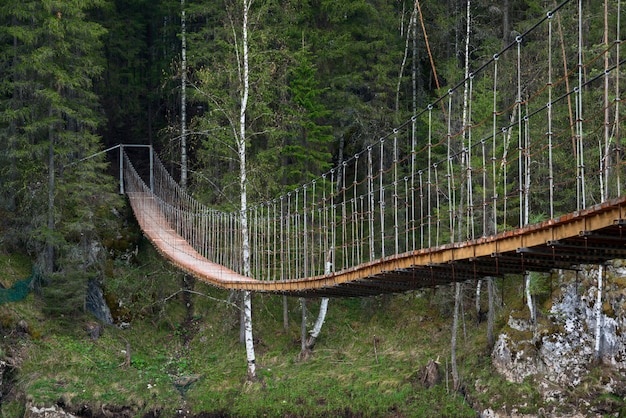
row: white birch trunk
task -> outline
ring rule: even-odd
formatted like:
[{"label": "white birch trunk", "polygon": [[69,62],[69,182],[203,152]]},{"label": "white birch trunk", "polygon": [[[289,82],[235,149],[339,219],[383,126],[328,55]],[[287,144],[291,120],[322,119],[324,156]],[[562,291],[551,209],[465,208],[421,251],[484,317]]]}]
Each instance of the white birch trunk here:
[{"label": "white birch trunk", "polygon": [[186,25],[185,0],[181,0],[181,81],[181,175],[180,184],[182,189],[185,190],[187,186],[188,169],[187,168],[187,133],[186,129],[187,109],[187,100],[186,89],[187,79],[186,74],[187,68],[186,45]]},{"label": "white birch trunk", "polygon": [[[306,346],[307,350],[312,350],[320,333],[325,320],[326,313],[327,313],[329,298],[321,298],[320,309],[314,326],[309,335]],[[332,271],[332,264],[330,260],[330,253],[329,257],[326,263],[325,268],[325,274],[330,274]]]},{"label": "white birch trunk", "polygon": [[[243,53],[241,102],[239,124],[238,150],[240,163],[241,221],[242,240],[243,274],[249,278],[251,274],[249,236],[247,212],[247,182],[246,159],[246,113],[249,94],[248,29],[248,14],[251,3],[249,0],[244,0],[243,3],[242,47]],[[244,319],[244,330],[248,369],[248,380],[256,380],[255,353],[254,348],[252,330],[252,324],[251,293],[248,291],[244,291],[243,299]]]},{"label": "white birch trunk", "polygon": [[530,290],[531,288],[531,275],[528,271],[525,274],[525,292],[527,301],[527,305],[529,310],[531,323],[535,324],[536,320],[536,316],[535,311],[533,298]]},{"label": "white birch trunk", "polygon": [[312,349],[315,343],[315,342],[319,335],[324,322],[328,307],[329,298],[323,297],[320,303],[320,308],[318,316],[313,328],[310,334],[309,343],[307,344],[309,349]]},{"label": "white birch trunk", "polygon": [[464,51],[465,52],[464,73],[465,81],[464,86],[463,107],[462,120],[464,132],[463,137],[465,140],[466,136],[465,128],[466,130],[468,123],[468,95],[469,85],[468,81],[469,75],[469,51],[471,28],[471,0],[467,0],[466,9],[466,31]]},{"label": "white birch trunk", "polygon": [[603,277],[604,271],[604,265],[599,265],[598,278],[597,300],[594,308],[596,321],[595,339],[594,354],[595,359],[599,360],[601,356],[601,349],[602,329],[603,325],[602,308]]},{"label": "white birch trunk", "polygon": [[255,354],[252,329],[252,318],[251,295],[251,291],[244,291],[244,316],[245,320],[244,324],[245,332],[245,343],[247,359],[248,380],[252,381],[256,380],[256,371]]},{"label": "white birch trunk", "polygon": [[[415,5],[408,24],[408,28],[406,32],[405,48],[403,58],[401,64],[396,88],[395,107],[396,116],[400,115],[399,114],[399,108],[400,90],[405,67],[409,52],[409,47],[411,39],[412,38],[409,34],[413,34],[413,41],[415,37],[415,26],[417,10],[417,6]],[[414,79],[415,75],[415,53],[413,59],[413,79]],[[413,81],[413,93],[415,97],[415,84],[414,80]],[[401,31],[404,32],[403,22],[401,22]],[[402,15],[402,20],[404,20],[404,12]]]}]

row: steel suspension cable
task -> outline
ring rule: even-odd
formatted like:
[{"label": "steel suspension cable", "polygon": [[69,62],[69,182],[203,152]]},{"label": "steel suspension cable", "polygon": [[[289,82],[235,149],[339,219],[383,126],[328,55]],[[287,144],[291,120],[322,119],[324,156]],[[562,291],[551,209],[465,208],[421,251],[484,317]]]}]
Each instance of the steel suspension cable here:
[{"label": "steel suspension cable", "polygon": [[[329,190],[329,187],[326,182],[326,174],[322,175],[323,187],[323,218],[323,228],[324,242],[323,246],[324,250],[324,254],[330,254],[331,242],[330,243],[329,212],[329,208],[327,194],[327,190]],[[334,261],[330,255],[328,261],[334,265]],[[332,188],[332,184],[330,187]]]},{"label": "steel suspension cable", "polygon": [[522,127],[522,116],[521,75],[522,70],[521,67],[521,52],[522,36],[516,36],[517,48],[517,96],[516,103],[517,107],[518,149],[518,183],[519,215],[519,226],[521,227],[525,225],[525,221],[523,217],[523,196],[524,184],[523,161],[522,154],[523,150]]},{"label": "steel suspension cable", "polygon": [[473,89],[473,83],[474,77],[473,73],[470,73],[469,78],[469,93],[468,102],[467,125],[467,135],[468,140],[466,156],[466,171],[467,193],[467,219],[466,219],[468,231],[465,238],[473,240],[475,237],[474,214],[472,177],[472,165],[471,161],[472,157],[472,111]]},{"label": "steel suspension cable", "polygon": [[508,173],[508,150],[510,134],[510,130],[506,128],[502,128],[503,140],[504,147],[502,160],[501,165],[501,169],[503,172],[503,197],[502,201],[503,205],[503,214],[502,223],[504,229],[507,221],[508,198],[509,200],[507,184],[508,186],[508,181],[507,177]]},{"label": "steel suspension cable", "polygon": [[[414,115],[411,119],[411,182],[410,186],[411,194],[410,204],[411,210],[411,218],[410,224],[411,230],[412,246],[411,248],[414,252],[416,249],[416,229],[415,198],[415,186],[416,164],[416,119],[417,119]],[[422,230],[421,235],[424,234]],[[420,190],[421,192],[421,185]],[[421,204],[421,198],[420,201]]]},{"label": "steel suspension cable", "polygon": [[621,7],[621,0],[617,0],[617,16],[615,24],[616,27],[615,32],[615,54],[617,58],[615,82],[615,128],[614,132],[615,142],[615,167],[617,172],[616,179],[616,195],[620,196],[622,192],[621,179],[622,174],[621,151],[620,124],[619,109],[621,101],[620,97],[620,63],[621,59],[620,52],[620,47],[622,42],[620,29]]},{"label": "steel suspension cable", "polygon": [[583,133],[583,107],[582,97],[583,79],[583,46],[582,27],[583,15],[582,0],[578,0],[578,85],[576,91],[576,133],[577,139],[578,183],[578,211],[586,207],[585,180]]},{"label": "steel suspension cable", "polygon": [[494,64],[493,89],[492,127],[492,153],[491,157],[492,177],[492,207],[493,229],[492,234],[497,234],[498,230],[497,225],[497,201],[498,197],[497,186],[496,154],[497,148],[496,149],[497,137],[497,119],[498,113],[497,108],[498,86],[498,64],[499,56],[495,55],[493,56]]},{"label": "steel suspension cable", "polygon": [[383,258],[386,256],[385,247],[385,192],[383,179],[384,171],[384,145],[385,139],[381,137],[380,142],[380,151],[379,186],[379,197],[380,219],[381,253],[380,257]]},{"label": "steel suspension cable", "polygon": [[373,170],[372,151],[372,147],[368,146],[367,150],[368,164],[367,187],[368,185],[368,214],[369,236],[369,260],[370,262],[375,260],[375,252],[374,237],[375,233],[374,224],[374,210]]},{"label": "steel suspension cable", "polygon": [[315,268],[315,253],[314,249],[315,245],[316,220],[315,216],[316,206],[316,182],[314,179],[311,183],[311,194],[310,217],[310,221],[311,225],[310,230],[311,237],[310,241],[309,258],[310,265],[309,270],[310,274],[317,275],[317,272]]},{"label": "steel suspension cable", "polygon": [[295,263],[295,278],[300,277],[302,269],[302,252],[301,248],[304,249],[301,243],[301,237],[302,235],[300,226],[302,214],[301,215],[299,203],[300,197],[300,190],[298,187],[295,191],[295,220],[294,218],[295,226],[295,245],[294,254],[296,262]]},{"label": "steel suspension cable", "polygon": [[524,225],[528,225],[530,220],[530,186],[531,178],[530,155],[530,133],[528,111],[528,104],[525,104],[525,110],[526,114],[523,119],[523,127],[524,131],[523,135],[524,139],[524,146],[523,150],[524,158],[524,186],[523,190],[524,208]]},{"label": "steel suspension cable", "polygon": [[284,197],[282,194],[279,198],[280,204],[280,215],[279,219],[280,225],[280,260],[279,264],[280,272],[280,276],[281,280],[286,280],[288,277],[284,268],[285,262],[285,258],[290,258],[285,253],[285,242],[286,238],[285,233],[285,228],[283,220],[286,216],[284,212]]},{"label": "steel suspension cable", "polygon": [[335,170],[331,168],[330,175],[331,173],[330,184],[330,223],[331,227],[330,240],[332,252],[332,262],[333,266],[337,266],[337,261],[336,250],[338,246],[337,239],[336,215],[335,192],[336,188],[334,176]]},{"label": "steel suspension cable", "polygon": [[359,255],[360,253],[359,264],[367,261],[365,257],[366,251],[366,240],[365,215],[367,211],[365,204],[365,197],[362,193],[359,197],[360,207],[360,224],[359,229],[360,227],[361,237],[359,243]]},{"label": "steel suspension cable", "polygon": [[[437,168],[439,164],[435,163],[433,166],[434,174],[436,203],[435,204],[435,208],[438,214],[441,208],[440,195],[440,186],[438,172]],[[441,216],[435,216],[436,224],[435,245],[438,246],[440,245],[441,219]]]},{"label": "steel suspension cable", "polygon": [[349,252],[347,246],[348,241],[347,236],[347,224],[346,201],[346,161],[343,161],[341,165],[342,169],[338,174],[341,178],[341,222],[342,264],[342,269],[349,265]]},{"label": "steel suspension cable", "polygon": [[[275,277],[281,278],[280,273],[275,272],[279,269],[279,264],[278,260],[283,258],[277,258],[281,255],[277,253],[279,250],[277,241],[282,241],[282,234],[278,236],[280,229],[276,225],[281,221],[277,214],[277,199],[272,199],[272,225],[273,233],[272,235],[274,238],[272,245],[272,270],[268,272],[268,280],[272,278],[272,277],[277,278]],[[278,240],[275,238],[279,237]]]},{"label": "steel suspension cable", "polygon": [[433,107],[430,103],[428,106],[428,154],[427,158],[428,162],[427,195],[428,202],[427,206],[428,238],[428,248],[432,247],[432,202],[432,189],[433,185],[432,180],[432,173],[434,169],[432,162],[432,111]]},{"label": "steel suspension cable", "polygon": [[[420,245],[419,249],[424,249],[424,245],[425,239],[424,235],[425,231],[424,224],[424,220],[427,219],[424,214],[424,204],[425,198],[424,193],[423,170],[418,171],[419,180],[418,184],[419,190],[420,211],[419,215],[420,223]],[[412,205],[412,209],[414,212],[414,205]],[[416,250],[414,242],[414,246],[413,250]],[[428,171],[430,174],[430,169]]]},{"label": "steel suspension cable", "polygon": [[404,236],[405,234],[404,252],[408,251],[415,248],[410,247],[409,240],[410,236],[414,234],[413,222],[408,220],[410,220],[409,207],[409,200],[411,192],[409,188],[409,177],[405,175],[404,179],[404,218],[405,222],[403,230],[405,231]]},{"label": "steel suspension cable", "polygon": [[[609,171],[609,144],[610,120],[609,97],[609,78],[606,74],[604,78],[604,147],[600,146],[600,159],[599,163],[600,177],[599,175],[600,185],[601,201],[603,202],[609,197],[609,179],[608,175]],[[606,51],[604,54],[604,73],[607,74],[609,67],[609,56],[608,51],[609,47],[608,32],[608,1],[604,0],[604,30],[603,41]]]},{"label": "steel suspension cable", "polygon": [[287,211],[285,215],[285,220],[286,228],[285,230],[287,246],[286,245],[287,269],[287,273],[286,277],[289,279],[292,278],[290,274],[294,271],[292,266],[293,260],[292,248],[291,221],[291,194],[290,191],[287,195]]},{"label": "steel suspension cable", "polygon": [[394,254],[399,254],[399,236],[398,213],[399,206],[398,205],[398,137],[398,130],[394,128],[393,141],[393,152],[392,156],[393,166],[393,197],[394,241]]},{"label": "steel suspension cable", "polygon": [[304,255],[303,264],[303,277],[309,277],[309,271],[308,267],[309,257],[308,241],[307,214],[308,212],[306,207],[307,205],[307,186],[306,183],[303,187],[303,257]]},{"label": "steel suspension cable", "polygon": [[264,266],[265,270],[264,275],[260,277],[266,280],[271,280],[273,273],[273,259],[275,251],[276,234],[274,229],[275,221],[275,205],[273,201],[267,201],[267,214],[265,220],[266,246],[264,249],[265,255]]},{"label": "steel suspension cable", "polygon": [[[447,181],[448,198],[449,238],[451,243],[453,243],[455,239],[455,229],[454,218],[455,204],[454,206],[455,196],[453,196],[453,173],[452,140],[451,117],[448,118],[447,141],[447,158],[446,165],[447,169],[446,173]],[[449,109],[452,110],[452,100],[453,90],[449,90],[448,95],[449,105]]]},{"label": "steel suspension cable", "polygon": [[553,75],[552,64],[553,22],[554,13],[548,12],[548,62],[548,103],[547,114],[548,130],[547,134],[548,138],[548,157],[549,173],[548,177],[549,183],[549,219],[554,219],[554,177],[553,154],[553,144],[552,113],[552,104],[553,84],[552,79]]},{"label": "steel suspension cable", "polygon": [[354,175],[352,185],[353,192],[352,201],[353,208],[352,213],[352,231],[353,253],[353,260],[354,260],[352,265],[356,265],[360,264],[359,245],[360,238],[358,220],[358,202],[357,197],[358,175],[358,170],[359,154],[354,155]]}]

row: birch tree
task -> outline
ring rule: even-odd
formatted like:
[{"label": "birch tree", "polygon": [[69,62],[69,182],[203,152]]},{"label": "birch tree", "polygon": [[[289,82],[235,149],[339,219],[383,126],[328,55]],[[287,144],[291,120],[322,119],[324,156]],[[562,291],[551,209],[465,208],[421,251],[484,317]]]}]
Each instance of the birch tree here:
[{"label": "birch tree", "polygon": [[187,94],[186,90],[187,82],[187,52],[186,29],[186,21],[185,0],[181,0],[181,131],[180,135],[181,151],[181,173],[180,184],[184,191],[187,186],[188,169],[187,164]]},{"label": "birch tree", "polygon": [[[412,97],[412,112],[414,115],[416,108],[416,61],[417,57],[416,38],[416,27],[417,5],[415,1],[414,6],[409,18],[406,31],[404,29],[403,22],[401,22],[401,30],[403,34],[406,34],[403,58],[401,64],[396,88],[395,101],[395,108],[396,118],[400,120],[400,98],[401,86],[404,75],[404,71],[409,53],[410,45],[410,41],[413,41],[412,79],[413,94]],[[402,15],[402,20],[404,20],[404,12]]]},{"label": "birch tree", "polygon": [[[198,181],[210,179],[211,188],[218,190],[221,201],[213,202],[237,210],[239,217],[241,258],[236,267],[242,275],[252,276],[250,238],[248,215],[249,170],[248,149],[250,143],[252,119],[248,116],[253,110],[250,97],[253,90],[250,75],[251,62],[249,33],[251,24],[250,14],[253,0],[238,0],[226,3],[226,9],[209,6],[210,14],[204,9],[194,9],[190,4],[187,11],[192,20],[211,21],[210,32],[187,32],[190,49],[188,64],[194,67],[192,80],[188,83],[196,103],[208,103],[208,111],[193,119],[194,131],[207,133],[200,145],[204,148],[196,155],[206,167],[198,172]],[[245,345],[247,361],[248,381],[256,380],[255,352],[253,341],[252,310],[252,292],[238,292],[240,307],[240,339]],[[205,45],[202,40],[209,36],[216,36],[215,42]],[[196,61],[199,57],[204,57],[204,64]],[[198,189],[198,194],[207,193]],[[227,181],[222,176],[228,175]],[[231,200],[231,196],[239,197]]]},{"label": "birch tree", "polygon": [[595,336],[594,353],[594,360],[599,361],[601,357],[601,349],[602,329],[603,325],[602,304],[603,277],[604,273],[604,265],[600,264],[599,266],[597,282],[598,289],[597,290],[597,297],[596,302],[594,307],[594,311],[596,322]]},{"label": "birch tree", "polygon": [[530,320],[533,325],[536,321],[536,315],[533,297],[533,295],[531,291],[532,281],[533,276],[530,272],[526,272],[524,276],[525,280],[525,288],[526,302],[529,310],[530,316]]},{"label": "birch tree", "polygon": [[[248,41],[248,18],[252,0],[243,0],[242,31],[242,42],[241,47],[242,51],[241,64],[239,69],[241,82],[239,124],[239,133],[237,137],[237,146],[240,168],[240,190],[241,196],[240,217],[242,240],[243,275],[251,277],[250,250],[247,210],[247,182],[246,159],[246,113],[249,95],[249,64]],[[256,379],[256,368],[252,329],[251,291],[243,291],[244,331],[246,352],[247,358],[248,378],[251,382]]]},{"label": "birch tree", "polygon": [[[301,358],[305,358],[309,356],[314,348],[324,323],[328,307],[329,298],[325,297],[321,299],[319,312],[313,328],[310,332],[308,338],[304,334],[302,338],[306,341],[302,347]],[[325,266],[325,274],[330,274],[332,271],[332,250],[329,251]]]},{"label": "birch tree", "polygon": [[309,334],[306,343],[306,350],[312,351],[315,345],[320,333],[325,320],[326,315],[328,308],[329,297],[323,297],[320,303],[320,309],[315,323],[313,328]]}]

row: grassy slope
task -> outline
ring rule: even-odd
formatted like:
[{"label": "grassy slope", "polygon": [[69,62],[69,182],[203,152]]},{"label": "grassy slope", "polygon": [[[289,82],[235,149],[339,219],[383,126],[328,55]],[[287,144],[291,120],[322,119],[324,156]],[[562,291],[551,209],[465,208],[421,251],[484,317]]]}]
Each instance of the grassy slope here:
[{"label": "grassy slope", "polygon": [[[25,403],[40,405],[61,404],[67,409],[90,416],[112,412],[117,416],[174,416],[178,410],[229,416],[474,416],[470,404],[497,409],[513,399],[520,405],[519,412],[534,413],[539,408],[537,391],[528,383],[517,385],[504,382],[492,369],[486,341],[486,324],[476,325],[471,312],[471,291],[466,291],[465,320],[459,330],[459,365],[466,397],[446,389],[452,384],[445,379],[449,354],[452,302],[450,288],[377,298],[331,300],[326,322],[312,358],[305,362],[298,362],[300,319],[298,299],[290,299],[290,328],[284,331],[282,323],[282,297],[258,294],[253,298],[254,318],[259,384],[246,384],[245,349],[239,344],[238,313],[227,303],[228,293],[197,282],[194,290],[202,294],[192,296],[194,317],[186,317],[187,312],[180,292],[181,275],[161,260],[151,247],[143,244],[135,263],[111,263],[108,268],[107,289],[123,305],[116,313],[132,324],[127,330],[109,326],[95,342],[88,336],[84,326],[94,319],[88,315],[71,318],[45,318],[41,312],[41,300],[31,293],[25,301],[0,306],[0,323],[4,336],[4,355],[18,366],[11,375],[13,386],[0,405],[1,417],[21,416]],[[30,275],[30,263],[22,257],[0,255],[0,268],[7,283]],[[432,389],[424,389],[419,382],[419,370],[431,359],[439,359],[443,382]],[[520,300],[521,280],[507,280],[499,291],[506,301]],[[495,331],[502,327],[510,309],[518,305],[500,309]],[[317,313],[318,301],[309,301],[311,322]],[[28,321],[28,333],[19,332],[19,319]],[[131,352],[132,365],[124,365],[128,345]]]}]

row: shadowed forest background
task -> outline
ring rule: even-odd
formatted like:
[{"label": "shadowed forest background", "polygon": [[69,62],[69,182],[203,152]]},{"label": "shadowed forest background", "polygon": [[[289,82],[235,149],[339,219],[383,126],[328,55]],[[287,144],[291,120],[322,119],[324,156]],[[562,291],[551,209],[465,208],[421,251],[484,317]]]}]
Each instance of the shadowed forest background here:
[{"label": "shadowed forest background", "polygon": [[[460,385],[453,389],[448,363],[454,291],[448,287],[398,295],[331,301],[328,317],[313,356],[306,361],[299,358],[301,309],[308,310],[312,322],[318,303],[303,308],[299,300],[255,294],[254,312],[259,382],[246,384],[243,348],[240,343],[237,295],[197,283],[164,262],[142,237],[125,200],[117,191],[117,154],[104,151],[121,143],[152,145],[175,178],[185,177],[185,188],[200,202],[231,212],[239,207],[240,187],[234,128],[241,97],[241,1],[68,0],[58,1],[8,1],[0,4],[0,266],[2,287],[8,288],[28,277],[32,292],[22,301],[0,305],[2,381],[0,408],[3,417],[23,416],[34,406],[56,406],[83,417],[238,416],[470,416],[486,408],[539,415],[561,403],[567,414],[583,405],[590,412],[623,413],[625,385],[614,369],[594,368],[581,386],[570,387],[552,402],[543,400],[531,378],[514,384],[497,375],[490,360],[493,342],[486,339],[485,301],[476,303],[472,286],[463,288],[459,337]],[[271,199],[330,170],[390,131],[465,77],[466,65],[477,68],[556,6],[554,2],[529,0],[428,2],[361,0],[260,1],[251,2],[248,25],[250,98],[247,109],[247,151],[248,199],[254,202]],[[525,286],[520,278],[496,280],[496,329],[513,334],[506,319],[525,315]],[[534,277],[532,290],[540,322],[546,319],[560,283],[579,283],[578,277]],[[576,16],[564,13],[555,26],[555,50],[562,50],[561,69],[575,67],[577,34],[565,28],[576,24]],[[603,48],[603,0],[585,1],[585,49],[591,51]],[[608,1],[608,27],[615,27],[619,2]],[[429,383],[426,364],[437,363],[442,377]],[[539,60],[520,64],[526,74],[541,70]],[[492,97],[476,97],[473,106],[491,106]],[[111,314],[107,320],[93,316],[104,304]],[[596,388],[617,381],[610,396]],[[418,141],[426,136],[426,125],[418,125]],[[515,97],[514,75],[510,73],[511,95]]]}]

